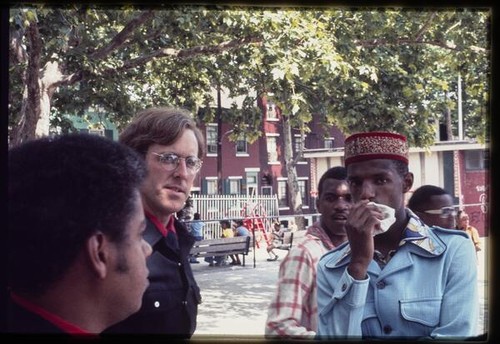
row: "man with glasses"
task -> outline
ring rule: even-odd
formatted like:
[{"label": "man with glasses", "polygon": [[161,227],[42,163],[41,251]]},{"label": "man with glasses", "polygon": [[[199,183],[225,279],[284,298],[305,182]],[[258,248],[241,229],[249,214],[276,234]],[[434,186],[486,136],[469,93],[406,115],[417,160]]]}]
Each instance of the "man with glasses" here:
[{"label": "man with glasses", "polygon": [[408,208],[414,212],[423,222],[429,226],[438,226],[444,228],[451,229],[455,229],[455,222],[456,210],[453,204],[452,196],[445,190],[437,186],[431,185],[423,185],[415,190],[408,201]]},{"label": "man with glasses", "polygon": [[178,338],[190,338],[196,329],[197,308],[201,300],[200,290],[194,278],[189,261],[189,253],[195,240],[184,225],[175,218],[175,214],[183,208],[189,196],[196,175],[202,164],[201,158],[204,152],[204,141],[201,131],[197,127],[190,113],[183,110],[170,108],[152,108],[141,111],[121,134],[119,140],[142,155],[148,168],[148,174],[140,189],[147,222],[145,237],[154,250],[148,263],[150,284],[144,295],[142,307],[138,312],[115,326],[108,329],[107,333],[132,333],[163,334]]}]

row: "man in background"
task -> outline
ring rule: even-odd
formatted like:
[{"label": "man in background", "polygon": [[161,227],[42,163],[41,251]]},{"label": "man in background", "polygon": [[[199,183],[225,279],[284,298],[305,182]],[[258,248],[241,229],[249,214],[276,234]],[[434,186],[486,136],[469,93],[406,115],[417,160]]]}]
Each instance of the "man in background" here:
[{"label": "man in background", "polygon": [[[204,237],[203,232],[203,228],[206,224],[201,220],[201,216],[200,213],[196,212],[193,216],[193,220],[189,223],[189,229],[192,236],[194,237],[195,241],[199,241],[203,240]],[[190,256],[190,263],[194,263],[195,264],[199,263],[199,261],[196,257]]]},{"label": "man in background", "polygon": [[318,197],[316,204],[318,211],[321,215],[319,220],[308,228],[304,238],[290,249],[289,253],[280,264],[277,288],[275,295],[269,307],[265,330],[266,338],[294,338],[313,339],[316,333],[318,321],[318,313],[316,295],[316,273],[317,263],[322,255],[347,240],[347,236],[344,227],[351,204],[351,196],[347,182],[345,167],[332,167],[324,173],[320,179],[318,186]]},{"label": "man in background", "polygon": [[408,201],[407,207],[415,213],[423,222],[429,226],[437,226],[449,229],[455,229],[455,221],[456,211],[453,202],[452,196],[445,190],[437,186],[431,185],[423,185],[415,190]]},{"label": "man in background", "polygon": [[458,229],[466,232],[472,241],[473,244],[475,249],[476,253],[480,251],[481,251],[481,243],[479,234],[477,228],[474,227],[469,224],[470,218],[469,220],[469,216],[464,210],[460,210],[457,214],[457,227]]}]

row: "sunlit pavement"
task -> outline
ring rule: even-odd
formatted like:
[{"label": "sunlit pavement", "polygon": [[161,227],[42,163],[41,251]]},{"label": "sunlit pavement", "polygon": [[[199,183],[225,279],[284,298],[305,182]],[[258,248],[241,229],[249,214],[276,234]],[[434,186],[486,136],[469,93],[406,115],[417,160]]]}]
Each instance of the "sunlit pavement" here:
[{"label": "sunlit pavement", "polygon": [[[252,251],[246,258],[246,266],[231,266],[211,267],[201,258],[199,264],[191,264],[197,281],[200,287],[203,301],[199,308],[197,322],[197,328],[192,339],[208,340],[213,339],[262,339],[264,334],[264,328],[267,315],[267,308],[275,290],[280,262],[288,251],[276,250],[280,257],[277,261],[267,262],[268,256],[265,249],[261,247],[255,250],[255,265]],[[480,313],[478,327],[478,334],[484,333],[488,328],[488,283],[487,268],[490,263],[486,257],[487,245],[483,237],[483,250],[478,255],[478,276]]]}]

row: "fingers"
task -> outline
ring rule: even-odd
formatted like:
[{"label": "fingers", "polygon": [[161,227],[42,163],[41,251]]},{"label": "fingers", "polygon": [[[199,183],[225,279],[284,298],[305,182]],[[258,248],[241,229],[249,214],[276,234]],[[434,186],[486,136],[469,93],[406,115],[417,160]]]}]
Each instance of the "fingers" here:
[{"label": "fingers", "polygon": [[372,236],[374,231],[377,229],[380,222],[384,217],[384,215],[376,206],[372,204],[368,204],[368,200],[362,200],[352,206],[346,222],[346,230],[352,232],[356,232],[352,234]]},{"label": "fingers", "polygon": [[374,250],[374,240],[373,238],[375,231],[378,227],[383,216],[376,206],[368,204],[367,199],[354,205],[351,210],[346,222],[346,231],[351,249],[351,263],[359,267],[364,267],[359,271],[363,272],[363,269],[366,269],[373,256]]}]

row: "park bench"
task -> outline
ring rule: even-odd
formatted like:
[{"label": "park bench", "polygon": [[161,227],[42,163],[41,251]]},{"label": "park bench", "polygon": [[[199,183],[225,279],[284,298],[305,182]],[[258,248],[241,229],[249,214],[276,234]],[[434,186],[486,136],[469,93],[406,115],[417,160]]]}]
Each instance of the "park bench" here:
[{"label": "park bench", "polygon": [[294,232],[288,231],[286,232],[284,232],[283,235],[278,242],[280,244],[275,245],[276,250],[277,249],[284,250],[290,250],[292,246],[293,242],[293,240]]},{"label": "park bench", "polygon": [[279,244],[275,248],[282,250],[289,250],[291,249],[295,238],[295,242],[296,241],[304,236],[306,231],[304,230],[302,231],[288,231],[284,232]]},{"label": "park bench", "polygon": [[217,256],[224,256],[234,254],[242,254],[243,260],[241,265],[245,266],[245,256],[248,255],[250,247],[250,236],[235,236],[237,237],[214,239],[207,239],[195,242],[190,252],[191,255],[196,258],[198,257]]}]

